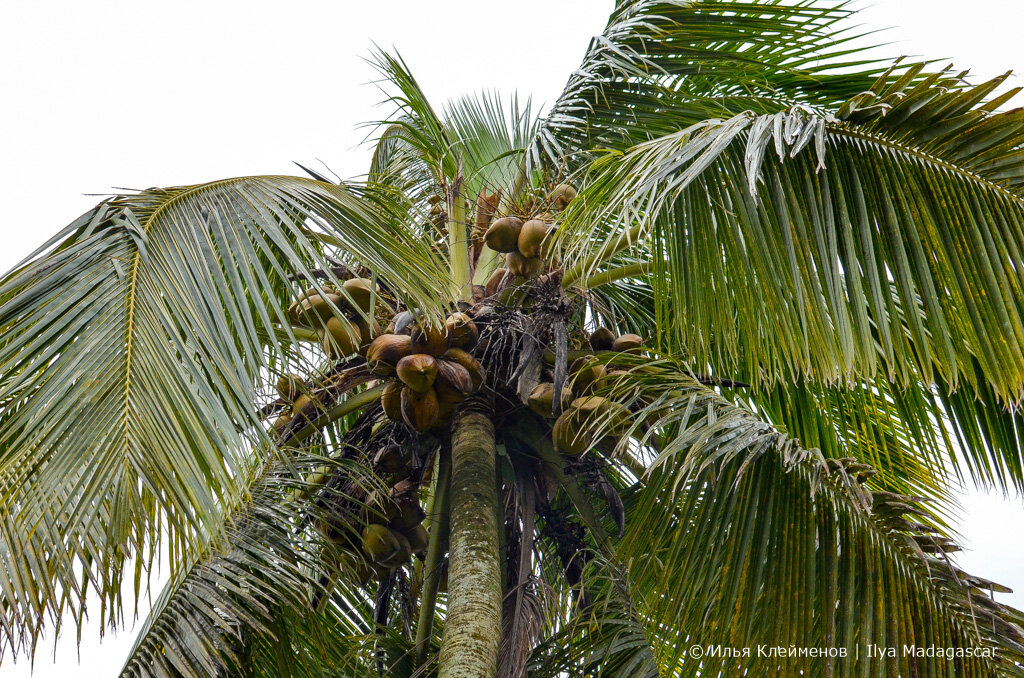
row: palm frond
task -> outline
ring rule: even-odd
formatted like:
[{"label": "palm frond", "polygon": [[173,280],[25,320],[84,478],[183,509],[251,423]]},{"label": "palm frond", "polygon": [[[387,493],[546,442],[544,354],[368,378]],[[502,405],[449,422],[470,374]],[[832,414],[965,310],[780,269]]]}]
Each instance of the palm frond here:
[{"label": "palm frond", "polygon": [[70,226],[0,281],[0,549],[8,555],[0,569],[3,637],[16,651],[32,649],[45,623],[58,629],[65,612],[79,623],[89,587],[99,594],[107,624],[118,621],[127,554],[135,556],[135,596],[141,595],[141,574],[163,548],[173,575],[221,522],[223,507],[238,502],[260,461],[252,455],[253,446],[266,438],[253,408],[258,376],[274,360],[287,361],[296,343],[284,309],[299,290],[295,277],[313,281],[313,269],[330,270],[335,256],[370,267],[408,303],[440,314],[445,272],[425,242],[393,220],[383,204],[362,199],[348,188],[297,178],[257,176],[147,192],[107,200]]},{"label": "palm frond", "polygon": [[562,94],[544,120],[529,154],[534,165],[560,165],[571,155],[579,162],[592,150],[602,148],[624,149],[707,119],[728,117],[747,110],[769,115],[797,104],[834,107],[869,88],[886,67],[866,55],[863,37],[849,20],[853,12],[846,1],[831,0],[791,3],[772,0],[635,0],[618,4],[604,32],[592,41],[581,66],[572,74]]},{"label": "palm frond", "polygon": [[[954,658],[946,669],[956,675],[1020,675],[1024,651],[1023,614],[992,601],[984,589],[998,587],[960,571],[946,553],[951,542],[938,528],[918,523],[910,497],[867,489],[863,484],[872,467],[849,460],[826,460],[817,449],[809,449],[664,362],[619,377],[610,392],[636,409],[636,421],[652,428],[640,437],[659,441],[659,452],[628,503],[627,532],[616,552],[635,590],[662,592],[639,603],[664,673],[693,673],[698,667],[683,651],[694,644],[733,647],[846,647],[849,655],[831,662],[832,668],[907,675],[926,670],[927,660],[904,656],[885,660],[854,652],[857,645],[989,648],[985,655]],[[753,656],[706,659],[699,667],[705,672],[767,671],[774,666],[783,674],[823,670],[819,658],[813,670],[807,659],[766,658]]]}]

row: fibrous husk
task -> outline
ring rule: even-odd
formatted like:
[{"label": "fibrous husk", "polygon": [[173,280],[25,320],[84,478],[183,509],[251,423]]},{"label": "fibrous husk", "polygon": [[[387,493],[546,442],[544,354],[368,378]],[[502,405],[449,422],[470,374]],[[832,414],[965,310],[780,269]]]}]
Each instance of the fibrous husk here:
[{"label": "fibrous husk", "polygon": [[401,396],[401,405],[402,417],[406,424],[418,432],[426,431],[437,421],[439,414],[439,402],[435,391],[431,389],[422,393],[413,390],[407,386],[402,389]]},{"label": "fibrous husk", "polygon": [[436,362],[437,376],[434,385],[439,401],[443,403],[456,403],[461,401],[474,390],[472,378],[468,370],[458,363],[439,358]]},{"label": "fibrous husk", "polygon": [[544,263],[539,257],[525,257],[517,251],[506,254],[506,267],[512,274],[528,278],[532,278],[538,276],[543,269]]},{"label": "fibrous husk", "polygon": [[633,334],[625,334],[615,338],[612,349],[620,352],[634,350],[642,347],[643,341],[639,335]]},{"label": "fibrous husk", "polygon": [[418,524],[414,528],[403,533],[406,537],[410,545],[412,552],[419,555],[425,554],[429,545],[429,532],[422,524]]},{"label": "fibrous husk", "polygon": [[366,351],[366,359],[371,368],[372,373],[378,376],[389,376],[395,373],[395,368],[401,359],[413,353],[411,336],[401,334],[383,334],[371,342]]},{"label": "fibrous husk", "polygon": [[413,354],[400,359],[396,367],[397,376],[412,390],[422,393],[432,388],[438,373],[437,362],[433,356],[425,354]]},{"label": "fibrous husk", "polygon": [[555,209],[564,210],[568,205],[577,195],[577,191],[573,186],[566,184],[558,184],[551,192],[548,197],[550,203]]},{"label": "fibrous husk", "polygon": [[451,346],[451,338],[446,325],[419,325],[411,332],[412,348],[414,353],[440,356]]},{"label": "fibrous husk", "polygon": [[374,294],[374,288],[371,280],[363,278],[353,278],[345,281],[342,285],[342,289],[347,292],[355,306],[364,313],[368,314],[372,312],[373,308],[372,302]]},{"label": "fibrous husk", "polygon": [[291,402],[300,395],[305,389],[305,381],[300,375],[292,373],[281,374],[276,383],[276,389],[280,397],[287,402]]},{"label": "fibrous husk", "polygon": [[394,421],[402,421],[401,400],[401,392],[403,388],[403,384],[399,381],[391,381],[385,384],[381,392],[381,401],[382,407],[387,417]]},{"label": "fibrous husk", "polygon": [[518,244],[518,240],[523,223],[518,217],[507,216],[495,220],[489,227],[484,235],[484,240],[487,246],[498,252],[507,253],[516,251]]},{"label": "fibrous husk", "polygon": [[596,351],[608,350],[612,350],[615,339],[614,334],[608,329],[602,326],[597,328],[589,337],[589,342],[592,349]]},{"label": "fibrous husk", "polygon": [[485,284],[485,292],[487,296],[492,296],[497,293],[502,282],[510,273],[507,268],[501,267],[493,272]]},{"label": "fibrous husk", "polygon": [[330,317],[320,334],[322,346],[325,353],[333,359],[340,359],[357,352],[360,345],[362,331],[358,324],[348,320],[335,317]]},{"label": "fibrous husk", "polygon": [[463,349],[452,347],[441,356],[446,360],[456,363],[466,369],[470,376],[472,383],[472,390],[475,391],[481,387],[485,380],[486,374],[481,364],[473,356]]},{"label": "fibrous husk", "polygon": [[542,248],[548,236],[551,226],[547,223],[538,219],[532,219],[524,223],[518,238],[518,250],[524,257],[528,258],[539,257],[542,253]]},{"label": "fibrous husk", "polygon": [[472,349],[476,344],[479,337],[479,332],[474,321],[467,314],[460,312],[451,314],[446,320],[445,323],[450,338],[451,346],[466,349]]}]

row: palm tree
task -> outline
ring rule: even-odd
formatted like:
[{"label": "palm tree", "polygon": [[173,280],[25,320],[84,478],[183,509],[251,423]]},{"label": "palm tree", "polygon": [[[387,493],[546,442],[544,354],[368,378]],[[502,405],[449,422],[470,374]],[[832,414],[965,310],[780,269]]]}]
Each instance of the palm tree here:
[{"label": "palm tree", "polygon": [[42,635],[90,613],[115,628],[137,607],[157,561],[170,571],[122,671],[125,676],[565,676],[1024,675],[1024,615],[992,599],[1003,587],[958,569],[950,521],[961,481],[1018,493],[1024,488],[1024,111],[1001,109],[1017,90],[998,93],[1007,76],[973,86],[957,71],[868,58],[844,2],[622,0],[548,115],[538,119],[527,104],[479,95],[433,109],[400,57],[375,54],[395,112],[381,124],[366,181],[337,183],[325,177],[244,177],[106,199],[48,241],[0,281],[0,650],[32,656]]}]

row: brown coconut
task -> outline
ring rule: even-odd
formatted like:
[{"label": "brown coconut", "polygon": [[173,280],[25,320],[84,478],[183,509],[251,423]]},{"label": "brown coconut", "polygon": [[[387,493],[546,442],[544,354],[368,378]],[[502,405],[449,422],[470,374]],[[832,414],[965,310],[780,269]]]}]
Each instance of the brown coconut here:
[{"label": "brown coconut", "polygon": [[516,217],[508,216],[495,220],[486,231],[484,237],[485,244],[493,250],[503,253],[515,252],[518,246],[518,239],[524,222]]},{"label": "brown coconut", "polygon": [[485,284],[485,292],[487,296],[492,296],[497,293],[501,284],[510,273],[508,269],[501,267],[493,272]]},{"label": "brown coconut", "polygon": [[446,360],[459,364],[469,372],[471,378],[473,391],[479,390],[486,378],[486,374],[481,364],[473,356],[463,349],[452,347],[441,356]]},{"label": "brown coconut", "polygon": [[476,344],[479,337],[479,332],[474,321],[467,314],[460,312],[451,314],[446,320],[445,323],[450,338],[451,346],[466,349],[472,349]]},{"label": "brown coconut", "polygon": [[550,231],[550,225],[547,223],[538,219],[531,219],[524,224],[520,232],[518,240],[518,249],[521,254],[528,259],[541,256],[542,248]]},{"label": "brown coconut", "polygon": [[589,342],[592,349],[598,351],[612,350],[615,339],[614,334],[608,329],[602,326],[597,328],[589,337]]},{"label": "brown coconut", "polygon": [[422,354],[414,354],[405,357],[400,360],[396,367],[397,376],[412,390],[423,393],[431,389],[438,374],[437,362],[433,356]]},{"label": "brown coconut", "polygon": [[612,349],[619,352],[635,350],[642,347],[643,341],[639,335],[633,334],[627,334],[619,336],[615,339],[613,344]]},{"label": "brown coconut", "polygon": [[560,210],[565,209],[568,205],[578,194],[577,190],[573,186],[566,184],[558,184],[551,192],[548,197],[550,204],[556,209]]},{"label": "brown coconut", "polygon": [[406,424],[418,432],[426,431],[437,421],[439,414],[439,402],[435,391],[431,389],[422,393],[413,390],[406,386],[401,393],[401,405],[402,417]]},{"label": "brown coconut", "polygon": [[372,341],[366,351],[366,358],[374,375],[381,376],[389,376],[395,373],[395,368],[401,359],[413,353],[411,336],[402,334],[383,334]]},{"label": "brown coconut", "polygon": [[401,392],[403,388],[402,382],[398,381],[390,381],[384,385],[381,394],[381,402],[383,410],[388,418],[394,421],[402,421],[401,398]]},{"label": "brown coconut", "polygon": [[425,354],[433,356],[440,356],[451,346],[451,339],[447,326],[442,324],[438,326],[434,325],[417,326],[411,333],[412,347],[414,353]]},{"label": "brown coconut", "polygon": [[467,369],[458,363],[439,358],[436,362],[437,370],[437,376],[434,385],[440,403],[457,403],[465,399],[474,389],[471,375]]}]

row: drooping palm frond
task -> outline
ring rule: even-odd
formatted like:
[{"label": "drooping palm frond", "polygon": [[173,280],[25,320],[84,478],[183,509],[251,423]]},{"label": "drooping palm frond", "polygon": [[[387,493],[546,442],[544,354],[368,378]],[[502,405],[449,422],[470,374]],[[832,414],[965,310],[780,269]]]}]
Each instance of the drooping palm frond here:
[{"label": "drooping palm frond", "polygon": [[[615,553],[627,570],[630,589],[649,593],[634,601],[665,675],[719,674],[809,671],[827,676],[825,667],[902,675],[933,672],[937,675],[1022,675],[1024,615],[990,600],[988,588],[1001,588],[960,571],[945,553],[951,542],[939,529],[917,523],[912,497],[870,490],[862,484],[871,468],[865,464],[825,459],[818,450],[805,447],[709,389],[665,363],[645,366],[619,378],[609,392],[635,408],[637,421],[651,426],[649,441],[657,440],[661,449],[633,496],[627,497],[627,530]],[[732,647],[846,647],[849,655],[833,662],[805,658],[717,657],[695,662],[684,654],[693,644]],[[936,661],[904,656],[882,660],[863,651],[867,643],[889,646],[990,648],[985,657],[970,656]]]},{"label": "drooping palm frond", "polygon": [[235,178],[203,185],[150,191],[108,200],[63,231],[0,282],[0,516],[0,548],[6,555],[0,570],[3,642],[15,651],[32,649],[45,624],[58,628],[65,613],[78,622],[89,588],[98,593],[108,624],[120,617],[121,583],[129,554],[135,558],[137,597],[141,592],[140,575],[163,549],[172,574],[221,522],[223,507],[238,502],[259,462],[249,452],[263,434],[253,409],[257,377],[272,355],[286,359],[294,339],[287,327],[285,309],[300,287],[293,275],[312,280],[311,269],[329,269],[336,247],[393,283],[397,294],[427,310],[442,305],[434,290],[444,284],[444,270],[426,244],[394,222],[386,211],[342,187],[294,177]]},{"label": "drooping palm frond", "polygon": [[558,165],[570,156],[581,162],[591,150],[603,148],[623,149],[708,119],[728,117],[747,110],[768,114],[799,104],[836,107],[869,87],[886,66],[864,55],[859,33],[849,20],[854,11],[843,0],[818,0],[796,3],[771,0],[633,0],[618,3],[603,34],[593,39],[580,67],[571,76],[562,94],[543,121],[529,157],[535,165]]}]

